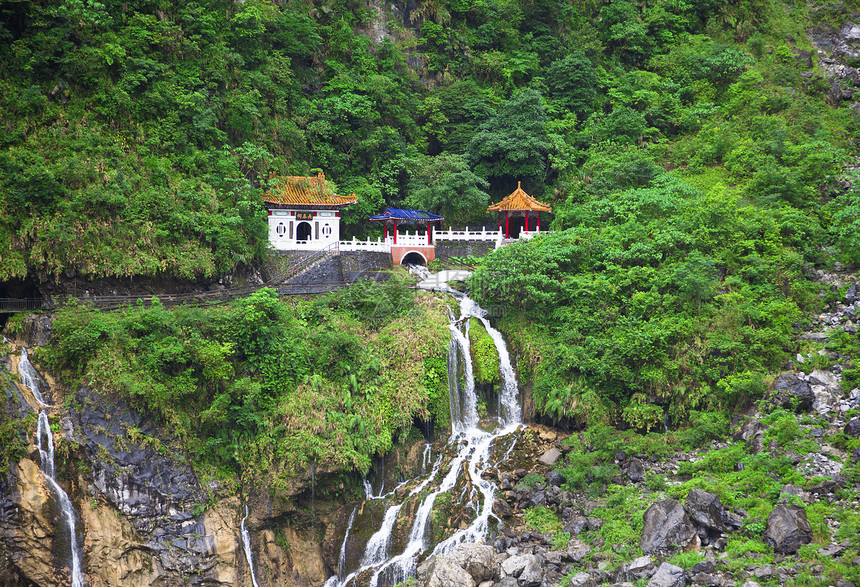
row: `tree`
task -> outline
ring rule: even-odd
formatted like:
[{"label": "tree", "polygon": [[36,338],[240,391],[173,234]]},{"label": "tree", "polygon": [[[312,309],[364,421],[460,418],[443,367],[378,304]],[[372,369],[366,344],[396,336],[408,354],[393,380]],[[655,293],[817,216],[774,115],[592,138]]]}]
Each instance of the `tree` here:
[{"label": "tree", "polygon": [[473,173],[463,155],[443,153],[435,157],[424,158],[410,188],[410,194],[406,201],[407,205],[414,208],[437,211],[449,219],[455,219],[461,222],[476,213],[484,214],[489,201],[489,196],[485,191],[489,186],[488,182]]},{"label": "tree", "polygon": [[598,82],[593,65],[582,51],[576,51],[562,59],[554,61],[547,70],[547,84],[550,90],[549,95],[558,100],[566,107],[575,112],[581,113],[589,110],[597,95],[596,88]]},{"label": "tree", "polygon": [[541,95],[533,89],[523,89],[516,93],[503,106],[495,117],[481,125],[477,134],[471,140],[467,149],[468,160],[473,166],[478,174],[489,179],[509,183],[517,179],[529,179],[536,183],[543,183],[548,166],[547,161],[551,146],[546,130],[547,119]]}]

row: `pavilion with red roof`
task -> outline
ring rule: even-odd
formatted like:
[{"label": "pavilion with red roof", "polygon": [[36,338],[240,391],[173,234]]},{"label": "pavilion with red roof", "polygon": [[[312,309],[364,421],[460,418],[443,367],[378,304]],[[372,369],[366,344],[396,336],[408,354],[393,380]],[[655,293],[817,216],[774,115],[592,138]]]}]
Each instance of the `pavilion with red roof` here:
[{"label": "pavilion with red roof", "polygon": [[[488,207],[487,212],[498,212],[499,229],[501,233],[504,219],[504,232],[505,238],[517,238],[521,231],[528,232],[532,230],[540,231],[540,212],[551,212],[550,206],[537,200],[522,189],[519,181],[517,189],[499,202]],[[534,223],[530,223],[530,218],[534,218]]]}]

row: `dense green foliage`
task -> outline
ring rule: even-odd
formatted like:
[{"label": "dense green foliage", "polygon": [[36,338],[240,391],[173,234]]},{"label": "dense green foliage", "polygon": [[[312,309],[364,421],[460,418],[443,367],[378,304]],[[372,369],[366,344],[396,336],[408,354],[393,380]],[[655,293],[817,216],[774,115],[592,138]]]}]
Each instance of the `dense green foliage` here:
[{"label": "dense green foliage", "polygon": [[488,200],[510,192],[521,179],[526,190],[554,203],[560,228],[577,225],[590,197],[615,198],[630,188],[650,188],[660,169],[672,169],[710,198],[736,198],[766,207],[793,206],[809,216],[811,229],[832,217],[832,237],[847,256],[857,259],[855,195],[844,195],[822,209],[816,208],[828,179],[846,160],[847,137],[856,132],[856,114],[825,102],[828,81],[794,55],[810,47],[805,32],[812,24],[839,25],[839,13],[798,2],[769,0],[723,4],[711,1],[634,3],[622,0],[567,3],[556,0],[424,0],[397,11],[355,0],[273,3],[267,0],[167,2],[13,2],[0,5],[0,223],[0,278],[81,274],[87,277],[168,274],[187,277],[215,275],[259,259],[266,242],[259,196],[270,172],[300,174],[322,168],[343,192],[356,192],[360,202],[343,216],[347,235],[372,230],[363,220],[387,204],[411,203],[444,212],[452,223],[479,219]]},{"label": "dense green foliage", "polygon": [[794,325],[802,320],[802,311],[816,308],[815,286],[803,278],[802,269],[816,253],[811,247],[821,230],[811,218],[789,207],[763,209],[708,195],[665,174],[653,180],[653,187],[632,189],[610,197],[596,197],[577,207],[577,226],[524,244],[510,245],[492,255],[471,282],[481,302],[503,303],[509,310],[502,323],[530,352],[534,378],[534,394],[538,408],[553,419],[585,422],[591,414],[643,428],[662,427],[664,410],[673,418],[684,418],[690,409],[733,409],[764,391],[763,374],[780,367],[795,348]]},{"label": "dense green foliage", "polygon": [[[786,0],[668,2],[517,0],[424,0],[396,11],[356,0],[320,2],[70,2],[50,1],[0,5],[0,280],[28,276],[212,276],[258,260],[266,246],[260,195],[270,173],[304,174],[319,168],[360,201],[343,215],[346,235],[376,230],[363,220],[387,204],[429,207],[454,223],[481,220],[487,203],[512,191],[516,183],[553,206],[556,234],[500,250],[482,267],[473,284],[481,303],[504,305],[503,327],[518,340],[540,417],[575,425],[593,418],[653,430],[704,409],[734,410],[762,393],[768,377],[794,350],[794,326],[819,303],[815,286],[804,279],[804,270],[833,260],[858,261],[858,191],[833,183],[856,152],[858,114],[833,98],[806,31],[842,25],[842,9]],[[425,384],[434,389],[436,422],[445,421],[440,380],[429,374]],[[305,391],[320,388],[304,379],[315,370],[279,374]],[[232,356],[240,341],[220,338],[208,353]],[[375,310],[344,298],[365,319],[376,321]],[[230,397],[257,397],[253,386]],[[281,352],[280,343],[254,352]],[[258,382],[264,395],[276,384]]]},{"label": "dense green foliage", "polygon": [[156,299],[151,306],[106,313],[71,304],[56,315],[54,327],[57,342],[49,352],[49,363],[67,379],[78,378],[94,388],[128,398],[136,406],[156,416],[184,444],[200,465],[213,465],[218,469],[253,476],[267,472],[264,484],[278,485],[307,470],[308,463],[319,463],[320,469],[367,471],[373,455],[387,452],[396,438],[410,429],[415,418],[426,419],[436,386],[427,387],[427,364],[446,358],[449,336],[444,309],[425,296],[416,296],[396,278],[384,284],[362,283],[316,300],[292,305],[280,302],[272,290],[264,289],[224,306],[166,309]]}]

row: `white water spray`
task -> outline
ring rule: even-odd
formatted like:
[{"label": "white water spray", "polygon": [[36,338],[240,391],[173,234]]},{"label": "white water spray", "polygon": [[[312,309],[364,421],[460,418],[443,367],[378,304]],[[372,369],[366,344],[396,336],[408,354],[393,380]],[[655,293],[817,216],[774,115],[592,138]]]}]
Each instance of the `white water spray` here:
[{"label": "white water spray", "polygon": [[26,347],[22,347],[21,352],[21,357],[18,365],[18,369],[22,384],[28,387],[32,392],[39,405],[43,407],[49,407],[45,401],[45,397],[42,389],[41,380],[35,369],[29,360]]},{"label": "white water spray", "polygon": [[[386,585],[401,582],[414,573],[419,558],[429,547],[427,536],[433,506],[438,495],[452,490],[465,472],[471,481],[472,491],[468,496],[460,496],[468,500],[475,512],[475,518],[467,528],[457,530],[448,538],[435,546],[433,554],[448,552],[460,543],[485,540],[489,531],[495,491],[495,485],[482,477],[490,462],[490,453],[495,440],[516,430],[520,423],[522,412],[519,402],[517,381],[504,340],[499,332],[489,324],[486,312],[465,295],[440,286],[460,300],[460,316],[451,318],[452,341],[449,350],[449,398],[453,432],[448,445],[456,448],[456,456],[446,465],[447,471],[438,486],[421,500],[411,527],[407,545],[401,553],[391,556],[388,552],[397,517],[406,500],[421,494],[431,483],[435,483],[444,455],[438,456],[430,473],[408,493],[403,502],[387,507],[382,524],[367,543],[358,569],[345,576],[345,551],[353,521],[351,515],[338,563],[338,576],[330,577],[323,587],[345,587],[353,585],[359,576],[370,572],[369,587],[377,587],[382,581]],[[493,432],[482,431],[478,426],[477,401],[468,335],[469,321],[473,317],[480,320],[492,338],[499,354],[502,384],[499,394],[499,427]],[[366,499],[386,499],[396,494],[396,490],[376,497],[368,481],[364,480]],[[426,449],[422,459],[422,472],[426,470],[430,454]],[[506,456],[510,454],[516,441],[507,448]]]},{"label": "white water spray", "polygon": [[248,506],[245,504],[245,515],[242,519],[240,524],[242,540],[246,559],[251,572],[251,578],[253,587],[259,587],[256,579],[250,541],[250,536],[245,524],[249,514]]},{"label": "white water spray", "polygon": [[[69,561],[72,587],[83,587],[85,583],[82,571],[82,564],[81,547],[76,529],[77,515],[69,497],[56,480],[55,450],[52,431],[50,427],[47,410],[43,409],[39,411],[36,435],[36,443],[40,456],[40,466],[47,482],[54,494],[60,511],[60,520],[68,536],[70,554]],[[27,349],[22,347],[18,370],[21,382],[31,390],[36,401],[43,407],[50,407],[45,401],[45,395],[42,386],[41,379],[29,360]]]},{"label": "white water spray", "polygon": [[36,437],[37,444],[40,454],[41,468],[59,503],[61,518],[69,536],[72,587],[84,587],[84,582],[81,567],[81,550],[76,531],[76,513],[68,496],[55,479],[55,465],[53,436],[46,411],[42,410],[39,414]]}]

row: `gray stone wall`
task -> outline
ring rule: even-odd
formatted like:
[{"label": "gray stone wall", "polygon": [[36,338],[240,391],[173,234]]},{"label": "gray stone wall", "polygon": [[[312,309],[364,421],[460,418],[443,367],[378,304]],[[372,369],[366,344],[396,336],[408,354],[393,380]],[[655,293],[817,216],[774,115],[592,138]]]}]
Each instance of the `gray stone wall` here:
[{"label": "gray stone wall", "polygon": [[391,257],[390,253],[354,251],[341,253],[323,260],[288,282],[289,285],[306,285],[332,283],[351,283],[367,278],[379,281],[387,278],[388,274],[384,272],[392,268]]}]

